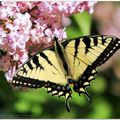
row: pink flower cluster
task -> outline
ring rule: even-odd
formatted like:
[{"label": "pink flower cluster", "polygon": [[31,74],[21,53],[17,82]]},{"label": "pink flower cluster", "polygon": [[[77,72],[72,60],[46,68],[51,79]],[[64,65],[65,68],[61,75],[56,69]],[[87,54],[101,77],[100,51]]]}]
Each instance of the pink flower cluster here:
[{"label": "pink flower cluster", "polygon": [[[0,7],[0,59],[0,68],[5,71],[5,75],[8,81],[12,80],[12,78],[18,68],[29,58],[28,54],[30,55],[34,54],[39,50],[45,47],[52,45],[52,40],[55,36],[60,40],[67,38],[66,31],[65,33],[65,28],[68,24],[70,22],[66,18],[75,13],[80,13],[84,11],[85,10],[92,14],[93,10],[93,7],[96,2],[89,1],[83,2],[85,1],[64,2],[49,2],[45,1],[31,2],[10,2],[6,1],[8,2],[1,2]],[[7,52],[6,53],[5,55],[1,55],[1,51]]]}]

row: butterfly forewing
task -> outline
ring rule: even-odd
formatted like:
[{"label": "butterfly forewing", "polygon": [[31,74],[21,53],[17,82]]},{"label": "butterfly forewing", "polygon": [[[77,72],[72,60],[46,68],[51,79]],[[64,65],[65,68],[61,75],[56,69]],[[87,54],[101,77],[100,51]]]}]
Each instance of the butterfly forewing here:
[{"label": "butterfly forewing", "polygon": [[[44,51],[37,54],[24,64],[17,72],[15,76],[16,77],[22,78],[21,79],[20,81],[16,83],[20,84],[21,81],[22,83],[22,79],[23,77],[25,81],[26,79],[26,83],[28,82],[27,79],[31,79],[31,81],[35,81],[35,80],[39,81],[43,81],[47,82],[47,81],[58,84],[63,85],[67,84],[67,81],[61,68],[57,59],[55,52],[51,50],[44,50]],[[13,81],[15,81],[14,78]],[[24,84],[23,82],[22,84]]]},{"label": "butterfly forewing", "polygon": [[[104,53],[111,41],[113,41],[113,37],[109,36],[87,36],[78,38],[72,40],[67,43],[63,43],[63,45],[65,48],[65,53],[69,62],[70,75],[72,76],[73,80],[79,81],[78,80],[82,75],[87,68],[89,64],[91,67],[92,65],[102,53]],[[106,52],[110,52],[110,48],[109,50]],[[101,60],[100,63],[102,60],[101,58]],[[104,57],[106,57],[105,55]],[[97,68],[97,65],[96,66]]]}]

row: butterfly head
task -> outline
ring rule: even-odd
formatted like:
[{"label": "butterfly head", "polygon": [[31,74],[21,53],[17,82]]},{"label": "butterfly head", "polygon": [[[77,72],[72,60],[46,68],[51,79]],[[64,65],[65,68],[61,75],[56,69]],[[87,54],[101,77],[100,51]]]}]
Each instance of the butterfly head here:
[{"label": "butterfly head", "polygon": [[74,87],[74,81],[73,80],[69,78],[68,80],[68,84],[72,87]]}]

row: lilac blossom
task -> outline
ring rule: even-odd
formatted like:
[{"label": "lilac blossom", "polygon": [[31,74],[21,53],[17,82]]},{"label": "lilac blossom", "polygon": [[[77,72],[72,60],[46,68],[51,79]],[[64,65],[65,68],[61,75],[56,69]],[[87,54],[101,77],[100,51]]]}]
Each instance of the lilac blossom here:
[{"label": "lilac blossom", "polygon": [[46,47],[50,46],[54,43],[52,41],[55,36],[60,40],[67,38],[67,35],[65,31],[66,26],[70,24],[71,23],[68,17],[76,13],[81,13],[85,10],[92,14],[93,10],[93,7],[96,2],[88,1],[80,1],[62,2],[64,1],[58,2],[50,2],[45,1],[31,2],[8,2],[2,1],[0,7],[0,49],[6,52],[6,55],[0,57],[1,63],[0,62],[0,67],[5,73],[6,79],[10,82],[17,69],[27,60],[28,60],[28,53],[32,55],[33,54],[34,54],[39,50]]}]

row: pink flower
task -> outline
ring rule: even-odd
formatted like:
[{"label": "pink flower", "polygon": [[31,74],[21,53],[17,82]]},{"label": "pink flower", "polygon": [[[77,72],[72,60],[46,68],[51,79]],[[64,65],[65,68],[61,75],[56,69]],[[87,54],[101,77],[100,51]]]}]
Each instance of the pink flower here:
[{"label": "pink flower", "polygon": [[[86,1],[87,2],[81,1],[77,1],[65,2],[63,1],[59,2],[47,1],[25,2],[13,2],[3,1],[1,2],[0,11],[0,22],[3,24],[0,24],[0,48],[7,52],[6,56],[3,56],[1,59],[0,67],[6,72],[6,76],[7,80],[11,80],[14,75],[16,71],[24,62],[28,60],[28,52],[30,56],[31,55],[35,54],[39,50],[49,46],[53,45],[53,38],[56,37],[60,40],[67,38],[67,35],[65,31],[66,26],[68,26],[71,22],[68,17],[72,15],[73,14],[80,12],[80,13],[86,10],[90,13],[94,12],[93,11],[93,7],[96,2]],[[7,61],[6,64],[5,63],[4,65],[5,61]]]},{"label": "pink flower", "polygon": [[10,68],[6,74],[5,75],[5,76],[9,83],[12,81],[13,76],[14,76],[16,71],[16,67],[14,66],[10,67]]},{"label": "pink flower", "polygon": [[3,19],[7,19],[5,18],[10,17],[14,16],[15,13],[19,12],[19,8],[17,7],[16,2],[11,2],[5,1],[7,2],[1,2],[0,11],[0,18]]},{"label": "pink flower", "polygon": [[19,8],[22,13],[28,10],[29,9],[33,9],[31,8],[35,6],[34,5],[33,2],[29,2],[25,1],[26,2],[18,2],[16,3],[18,8]]}]

